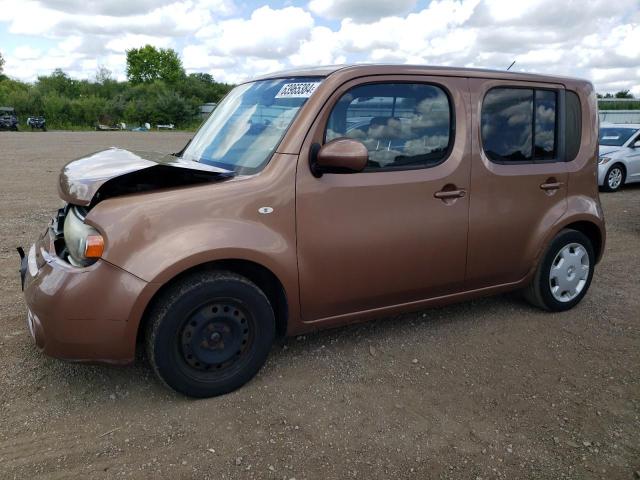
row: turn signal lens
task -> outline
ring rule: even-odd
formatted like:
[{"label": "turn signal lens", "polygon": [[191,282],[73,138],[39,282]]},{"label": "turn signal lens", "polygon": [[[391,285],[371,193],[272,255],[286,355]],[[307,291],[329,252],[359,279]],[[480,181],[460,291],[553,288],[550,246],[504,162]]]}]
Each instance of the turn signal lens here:
[{"label": "turn signal lens", "polygon": [[90,235],[86,237],[84,256],[87,258],[96,258],[96,259],[101,257],[104,249],[104,238],[100,235]]}]

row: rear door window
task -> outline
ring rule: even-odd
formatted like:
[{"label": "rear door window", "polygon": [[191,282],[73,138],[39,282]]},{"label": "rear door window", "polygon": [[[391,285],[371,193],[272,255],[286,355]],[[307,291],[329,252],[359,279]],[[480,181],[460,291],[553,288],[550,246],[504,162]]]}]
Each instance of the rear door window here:
[{"label": "rear door window", "polygon": [[503,87],[490,90],[486,95],[482,106],[481,121],[482,140],[485,153],[492,161],[500,163],[530,163],[538,161],[554,161],[557,157],[557,92],[552,90]]},{"label": "rear door window", "polygon": [[535,117],[534,140],[534,159],[539,160],[553,160],[556,156],[556,92],[547,90],[535,90]]}]

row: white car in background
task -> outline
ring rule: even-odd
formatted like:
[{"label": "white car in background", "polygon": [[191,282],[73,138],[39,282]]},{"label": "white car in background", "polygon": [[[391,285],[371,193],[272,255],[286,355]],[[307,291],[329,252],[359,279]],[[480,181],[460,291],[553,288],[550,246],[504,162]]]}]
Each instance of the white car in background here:
[{"label": "white car in background", "polygon": [[635,182],[640,182],[640,124],[603,124],[600,126],[599,141],[598,184],[604,191],[617,191],[622,185]]}]

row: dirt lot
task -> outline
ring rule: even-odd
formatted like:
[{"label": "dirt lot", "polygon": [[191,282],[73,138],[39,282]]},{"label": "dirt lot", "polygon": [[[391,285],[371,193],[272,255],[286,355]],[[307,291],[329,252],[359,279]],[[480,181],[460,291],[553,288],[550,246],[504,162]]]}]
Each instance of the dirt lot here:
[{"label": "dirt lot", "polygon": [[604,261],[598,266],[591,290],[583,302],[569,313],[552,315],[531,308],[511,294],[294,339],[274,348],[266,367],[254,381],[233,394],[209,400],[191,401],[162,387],[141,357],[131,368],[71,364],[46,358],[36,350],[26,329],[15,246],[31,244],[60,203],[56,191],[57,173],[66,160],[109,146],[174,151],[184,144],[189,135],[178,133],[0,133],[0,478],[256,478],[263,479],[500,478],[640,478],[640,190],[636,187],[603,196],[609,235]]}]

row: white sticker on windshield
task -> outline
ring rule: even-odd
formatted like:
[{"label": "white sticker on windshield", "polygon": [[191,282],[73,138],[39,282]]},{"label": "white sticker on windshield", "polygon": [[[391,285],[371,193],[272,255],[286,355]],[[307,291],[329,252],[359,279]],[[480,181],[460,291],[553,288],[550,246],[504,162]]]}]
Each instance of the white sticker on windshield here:
[{"label": "white sticker on windshield", "polygon": [[617,140],[621,137],[617,136],[604,136],[603,135],[602,140]]},{"label": "white sticker on windshield", "polygon": [[278,93],[274,98],[309,98],[320,84],[320,82],[306,82],[302,83],[290,83],[284,84]]}]

